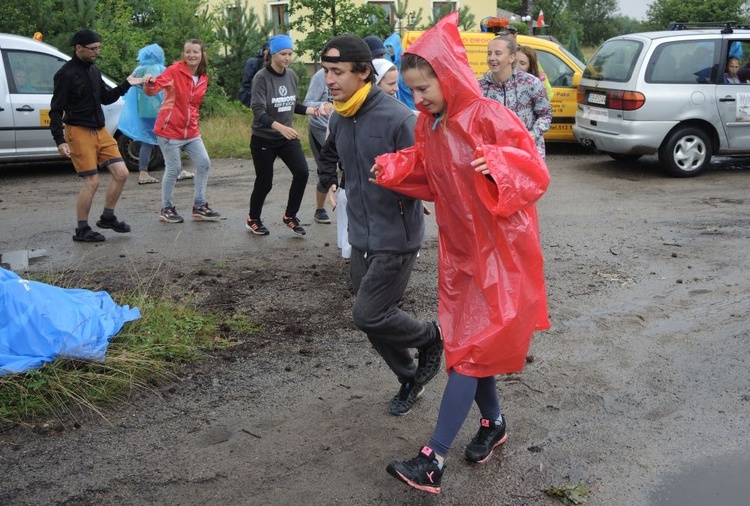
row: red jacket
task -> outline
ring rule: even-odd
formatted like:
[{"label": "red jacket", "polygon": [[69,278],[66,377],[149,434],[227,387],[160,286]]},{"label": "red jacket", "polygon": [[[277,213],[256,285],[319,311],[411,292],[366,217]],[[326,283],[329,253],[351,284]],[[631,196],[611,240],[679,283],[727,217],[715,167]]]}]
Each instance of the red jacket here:
[{"label": "red jacket", "polygon": [[[457,12],[453,12],[423,35],[406,50],[427,60],[435,71],[447,101],[447,112],[439,121],[423,109],[418,117],[413,147],[377,157],[375,161],[383,167],[377,181],[383,186],[413,197],[435,202],[435,218],[438,225],[438,315],[443,331],[446,368],[475,378],[523,370],[533,331],[549,328],[542,253],[535,202],[544,194],[550,180],[547,168],[526,128],[515,114],[496,101],[484,98],[470,68],[457,26]],[[475,171],[470,163],[482,153],[493,180]]]},{"label": "red jacket", "polygon": [[200,106],[207,90],[208,76],[204,74],[198,77],[197,83],[194,82],[192,73],[188,69],[184,61],[177,61],[170,66],[152,82],[144,84],[144,89],[147,95],[153,96],[162,90],[164,98],[154,126],[154,133],[159,136],[171,139],[188,139],[201,136],[198,124]]}]

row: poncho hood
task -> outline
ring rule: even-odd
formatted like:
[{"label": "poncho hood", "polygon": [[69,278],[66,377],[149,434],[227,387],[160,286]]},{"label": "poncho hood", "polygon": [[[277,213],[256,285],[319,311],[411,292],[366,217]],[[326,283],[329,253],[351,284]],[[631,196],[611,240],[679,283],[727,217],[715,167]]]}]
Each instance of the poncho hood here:
[{"label": "poncho hood", "polygon": [[[476,100],[482,98],[482,93],[477,81],[469,65],[466,50],[461,39],[457,25],[458,19],[458,12],[453,12],[443,18],[433,27],[424,32],[405,52],[417,55],[428,61],[434,70],[443,88],[450,88],[454,98],[449,102],[446,116],[450,117],[463,107]],[[425,110],[417,106],[420,112],[428,114]]]}]

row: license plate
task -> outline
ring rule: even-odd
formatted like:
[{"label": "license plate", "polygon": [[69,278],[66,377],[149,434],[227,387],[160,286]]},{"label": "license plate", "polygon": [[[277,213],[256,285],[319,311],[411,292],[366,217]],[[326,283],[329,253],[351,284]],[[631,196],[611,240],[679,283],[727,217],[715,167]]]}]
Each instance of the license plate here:
[{"label": "license plate", "polygon": [[593,93],[589,93],[588,98],[588,102],[591,103],[601,105],[605,105],[606,103],[606,96],[605,94]]},{"label": "license plate", "polygon": [[40,116],[40,125],[43,126],[50,126],[50,119],[49,114],[50,110],[42,109],[41,109],[39,114]]}]

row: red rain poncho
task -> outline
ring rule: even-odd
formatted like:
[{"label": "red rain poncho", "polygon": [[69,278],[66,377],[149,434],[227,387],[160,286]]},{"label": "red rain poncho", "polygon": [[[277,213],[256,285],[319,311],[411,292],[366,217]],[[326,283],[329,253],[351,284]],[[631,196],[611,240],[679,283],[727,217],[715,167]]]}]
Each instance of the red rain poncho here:
[{"label": "red rain poncho", "polygon": [[[535,203],[549,186],[549,172],[525,126],[512,112],[496,101],[483,97],[469,64],[457,27],[457,13],[453,13],[423,34],[406,52],[421,56],[429,62],[437,75],[448,104],[446,114],[435,126],[436,118],[422,109],[415,128],[415,146],[398,152],[381,155],[375,160],[383,168],[377,180],[380,184],[401,193],[435,203],[435,218],[439,227],[439,302],[438,315],[443,331],[447,369],[476,378],[523,370],[533,331],[549,328],[540,238]],[[482,152],[494,182],[469,165]]]}]

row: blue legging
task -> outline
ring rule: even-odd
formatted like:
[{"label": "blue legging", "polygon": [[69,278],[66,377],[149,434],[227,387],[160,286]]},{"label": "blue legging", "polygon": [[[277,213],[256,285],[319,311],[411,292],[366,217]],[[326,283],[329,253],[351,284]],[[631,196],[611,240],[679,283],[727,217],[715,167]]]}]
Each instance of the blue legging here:
[{"label": "blue legging", "polygon": [[429,446],[439,455],[443,457],[447,455],[456,436],[467,417],[472,405],[472,401],[476,402],[482,417],[493,421],[499,419],[501,414],[495,376],[477,378],[463,375],[451,370],[442,399],[436,428],[429,442]]}]

